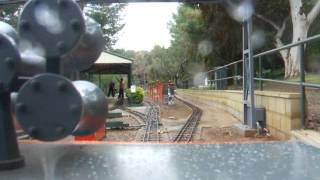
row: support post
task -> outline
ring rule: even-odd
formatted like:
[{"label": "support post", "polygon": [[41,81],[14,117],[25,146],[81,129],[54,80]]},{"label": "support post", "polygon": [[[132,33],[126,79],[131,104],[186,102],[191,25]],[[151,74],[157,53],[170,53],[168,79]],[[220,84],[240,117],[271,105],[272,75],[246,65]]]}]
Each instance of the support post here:
[{"label": "support post", "polygon": [[132,84],[132,67],[133,66],[129,65],[129,71],[127,75],[128,77],[128,88],[130,88]]},{"label": "support post", "polygon": [[101,80],[102,82],[101,77],[101,73],[99,71],[99,88],[102,88],[102,83]]},{"label": "support post", "polygon": [[234,74],[235,78],[234,79],[234,84],[236,88],[238,88],[238,84],[239,86],[237,75],[238,77],[238,64],[234,64]]},{"label": "support post", "polygon": [[50,73],[59,74],[60,74],[60,57],[47,57],[46,68],[46,72]]},{"label": "support post", "polygon": [[[259,78],[262,78],[262,58],[260,55],[259,60]],[[259,90],[262,91],[263,91],[263,81],[261,80],[259,80]]]},{"label": "support post", "polygon": [[7,92],[0,92],[0,170],[7,170],[19,168],[24,166],[25,164],[24,159],[20,154],[17,141],[15,129],[13,124],[13,120],[11,114],[11,108],[10,92],[5,91]]},{"label": "support post", "polygon": [[244,120],[244,124],[248,125],[251,129],[256,127],[255,109],[254,94],[254,66],[253,55],[251,39],[252,29],[252,19],[251,17],[243,23],[243,93],[244,117],[243,115]]},{"label": "support post", "polygon": [[301,103],[300,101],[301,118],[301,123],[302,127],[305,127],[306,123],[305,120],[306,116],[306,112],[305,107],[306,109],[306,99],[305,86],[303,84],[305,81],[305,74],[304,57],[304,44],[301,44],[298,48],[298,49],[300,52],[300,93],[301,97],[300,98]]}]

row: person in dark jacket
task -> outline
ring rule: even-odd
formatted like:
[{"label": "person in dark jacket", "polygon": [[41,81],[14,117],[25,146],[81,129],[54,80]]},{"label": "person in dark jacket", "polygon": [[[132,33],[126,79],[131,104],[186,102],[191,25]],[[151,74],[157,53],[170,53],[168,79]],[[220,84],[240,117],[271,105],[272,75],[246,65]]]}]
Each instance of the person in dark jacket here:
[{"label": "person in dark jacket", "polygon": [[124,83],[123,78],[120,79],[119,88],[119,94],[118,99],[122,101],[123,101],[124,97]]},{"label": "person in dark jacket", "polygon": [[111,94],[113,98],[114,96],[115,98],[115,84],[112,80],[109,84],[108,95],[107,94],[108,98]]}]

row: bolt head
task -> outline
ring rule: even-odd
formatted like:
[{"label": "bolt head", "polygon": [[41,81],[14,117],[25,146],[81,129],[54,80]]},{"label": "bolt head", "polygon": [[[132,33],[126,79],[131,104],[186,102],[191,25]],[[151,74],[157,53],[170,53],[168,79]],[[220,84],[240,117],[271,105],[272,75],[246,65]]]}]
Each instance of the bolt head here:
[{"label": "bolt head", "polygon": [[13,69],[15,66],[15,62],[13,58],[11,57],[7,57],[5,60],[5,62],[8,68]]},{"label": "bolt head", "polygon": [[73,20],[72,19],[70,23],[72,28],[74,31],[79,31],[81,29],[81,25],[79,21],[80,20],[74,19]]},{"label": "bolt head", "polygon": [[66,91],[68,86],[66,82],[62,81],[59,81],[57,84],[58,90],[62,92]]},{"label": "bolt head", "polygon": [[66,43],[63,41],[59,41],[56,45],[56,46],[60,51],[64,51],[66,48]]},{"label": "bolt head", "polygon": [[33,0],[34,5],[37,5],[41,2],[39,0]]},{"label": "bolt head", "polygon": [[77,113],[79,111],[80,107],[79,105],[75,104],[69,106],[71,107],[69,108],[71,113]]},{"label": "bolt head", "polygon": [[59,134],[63,134],[65,132],[65,128],[61,126],[57,127],[56,127],[55,131]]},{"label": "bolt head", "polygon": [[31,30],[30,29],[30,23],[28,21],[24,20],[23,19],[20,23],[20,28],[25,31]]},{"label": "bolt head", "polygon": [[58,0],[58,5],[63,8],[69,7],[68,6],[68,2],[65,0]]},{"label": "bolt head", "polygon": [[31,80],[31,85],[33,90],[35,91],[39,91],[41,87],[40,82],[33,80],[32,82]]},{"label": "bolt head", "polygon": [[17,110],[22,113],[25,113],[27,110],[27,106],[23,103],[19,103],[15,106],[17,106]]},{"label": "bolt head", "polygon": [[32,126],[33,127],[29,127],[27,130],[28,134],[32,136],[35,136],[37,133],[37,128]]}]

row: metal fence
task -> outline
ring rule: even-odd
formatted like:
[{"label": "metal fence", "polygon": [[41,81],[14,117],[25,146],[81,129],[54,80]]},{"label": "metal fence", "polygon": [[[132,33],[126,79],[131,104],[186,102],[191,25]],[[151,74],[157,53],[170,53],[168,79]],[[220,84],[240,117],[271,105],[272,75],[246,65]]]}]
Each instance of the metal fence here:
[{"label": "metal fence", "polygon": [[[301,121],[304,128],[306,124],[305,117],[306,119],[306,87],[311,88],[320,89],[320,84],[310,83],[305,82],[305,45],[316,41],[320,41],[320,34],[316,35],[300,41],[282,46],[282,47],[259,53],[253,56],[254,62],[258,62],[257,76],[255,74],[254,80],[258,82],[257,87],[259,90],[263,90],[263,82],[270,82],[296,86],[299,87],[300,99]],[[262,71],[263,73],[262,61],[264,60],[263,57],[280,52],[280,51],[292,48],[293,47],[297,47],[300,52],[301,57],[299,57],[300,61],[300,75],[299,81],[279,80],[273,79],[263,78]],[[215,86],[219,81],[223,81],[233,79],[234,85],[239,87],[243,87],[244,81],[242,86],[240,80],[243,79],[243,72],[239,72],[239,65],[243,64],[243,60],[239,60],[213,69],[204,73],[208,75],[213,74],[222,69],[226,68],[229,70],[233,70],[232,75],[227,77],[210,79],[209,81]]]}]

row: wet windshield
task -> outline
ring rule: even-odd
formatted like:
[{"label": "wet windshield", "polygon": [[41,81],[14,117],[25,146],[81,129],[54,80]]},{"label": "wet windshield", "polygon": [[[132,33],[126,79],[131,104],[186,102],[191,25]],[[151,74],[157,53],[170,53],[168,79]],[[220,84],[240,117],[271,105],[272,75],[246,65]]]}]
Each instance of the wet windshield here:
[{"label": "wet windshield", "polygon": [[150,1],[40,0],[5,0],[0,2],[0,179],[224,179],[318,179],[320,136],[319,90],[320,86],[319,64],[320,42],[320,1],[294,0],[267,1],[263,0],[161,1]]}]

